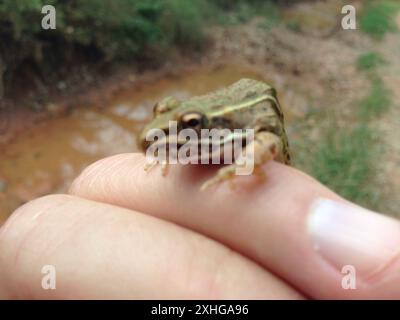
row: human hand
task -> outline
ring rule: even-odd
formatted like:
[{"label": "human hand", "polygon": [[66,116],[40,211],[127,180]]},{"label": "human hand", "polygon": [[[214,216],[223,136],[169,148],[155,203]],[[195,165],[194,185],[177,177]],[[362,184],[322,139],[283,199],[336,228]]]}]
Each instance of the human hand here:
[{"label": "human hand", "polygon": [[[0,230],[0,298],[68,298],[195,299],[207,298],[240,299],[363,298],[400,298],[400,225],[398,221],[363,209],[347,202],[305,174],[293,168],[272,161],[264,166],[267,176],[265,183],[257,184],[254,177],[235,177],[235,189],[228,183],[200,192],[200,185],[216,171],[211,165],[194,168],[173,165],[167,177],[162,177],[156,168],[149,173],[143,172],[144,156],[136,154],[122,154],[101,160],[87,168],[73,184],[68,195],[51,195],[31,201],[17,210]],[[44,265],[52,265],[56,267],[57,283],[56,290],[44,290],[41,285],[43,275],[40,271]],[[341,269],[347,265],[354,266],[356,273],[356,289],[343,289]]]}]

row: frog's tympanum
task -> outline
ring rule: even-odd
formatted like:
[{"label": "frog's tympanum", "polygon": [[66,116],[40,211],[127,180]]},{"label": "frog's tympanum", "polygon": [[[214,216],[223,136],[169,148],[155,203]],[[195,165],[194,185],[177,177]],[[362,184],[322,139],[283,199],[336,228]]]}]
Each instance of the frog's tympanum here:
[{"label": "frog's tympanum", "polygon": [[[171,97],[166,98],[154,106],[154,118],[143,130],[139,138],[139,143],[144,153],[151,144],[146,138],[146,133],[151,129],[157,128],[163,130],[168,141],[175,139],[178,143],[178,149],[180,145],[176,134],[184,128],[191,128],[198,132],[202,129],[231,129],[253,129],[254,135],[252,142],[242,147],[252,151],[254,162],[256,168],[268,161],[274,159],[283,163],[289,164],[290,160],[287,137],[285,132],[283,114],[274,88],[263,82],[250,79],[243,79],[225,88],[202,96],[191,98],[183,102]],[[235,162],[219,169],[216,175],[203,185],[202,189],[233,177],[237,166]],[[169,128],[169,124],[173,119],[177,124],[177,131],[172,138]],[[227,140],[242,139],[232,133]],[[166,173],[167,163],[162,163],[163,172]],[[199,144],[210,142],[199,139]],[[224,138],[224,143],[229,142]]]}]

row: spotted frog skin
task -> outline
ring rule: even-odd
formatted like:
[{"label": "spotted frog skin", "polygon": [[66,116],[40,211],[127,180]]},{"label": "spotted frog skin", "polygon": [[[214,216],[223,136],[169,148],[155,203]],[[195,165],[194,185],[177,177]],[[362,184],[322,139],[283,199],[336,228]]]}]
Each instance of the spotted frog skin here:
[{"label": "spotted frog skin", "polygon": [[[197,131],[201,129],[254,129],[254,140],[244,148],[251,148],[256,168],[268,161],[273,159],[286,164],[290,164],[290,158],[288,142],[284,127],[284,117],[274,88],[263,82],[250,79],[243,79],[227,87],[208,94],[191,98],[185,101],[180,101],[172,97],[167,97],[154,106],[154,118],[145,127],[139,137],[139,145],[144,153],[151,144],[145,139],[148,130],[156,128],[163,130],[168,140],[177,139],[177,136],[171,137],[168,130],[170,120],[177,120],[178,134],[180,129],[191,128]],[[233,178],[237,164],[234,163],[221,168],[213,178],[203,184],[202,190],[222,181]],[[162,163],[163,173],[167,172],[167,163]],[[231,139],[239,138],[232,135]],[[149,169],[150,165],[144,169]]]}]

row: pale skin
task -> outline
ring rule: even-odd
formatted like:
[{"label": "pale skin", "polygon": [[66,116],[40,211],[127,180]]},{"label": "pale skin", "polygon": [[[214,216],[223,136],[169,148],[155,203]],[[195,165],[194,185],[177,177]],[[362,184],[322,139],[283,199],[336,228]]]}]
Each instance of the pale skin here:
[{"label": "pale skin", "polygon": [[[156,169],[146,173],[143,169],[145,162],[144,156],[139,154],[121,154],[97,162],[89,167],[75,180],[68,194],[47,196],[27,203],[16,211],[0,230],[0,299],[24,298],[77,298],[183,299],[202,298],[244,299],[363,298],[400,298],[400,263],[398,255],[393,257],[378,275],[359,285],[357,290],[343,290],[340,286],[342,274],[326,262],[314,248],[304,226],[311,203],[319,196],[345,203],[343,199],[310,177],[293,168],[271,161],[261,167],[268,179],[260,184],[255,177],[236,177],[234,190],[227,181],[199,193],[201,184],[214,175],[217,168],[212,166],[170,166],[169,176],[163,177]],[[57,290],[43,290],[41,286],[41,267],[50,264],[57,268]],[[395,225],[399,222],[392,219],[388,223]]]}]

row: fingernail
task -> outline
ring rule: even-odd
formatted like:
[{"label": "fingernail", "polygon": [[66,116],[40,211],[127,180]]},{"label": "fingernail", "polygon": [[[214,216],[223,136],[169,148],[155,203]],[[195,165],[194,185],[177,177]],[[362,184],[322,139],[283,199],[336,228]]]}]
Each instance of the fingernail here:
[{"label": "fingernail", "polygon": [[399,252],[400,248],[400,223],[396,220],[365,209],[358,206],[326,199],[318,199],[311,207],[307,220],[307,229],[311,236],[314,245],[314,249],[328,261],[340,270],[346,265],[350,265],[354,266],[359,274],[369,276],[374,274],[388,265]]}]

